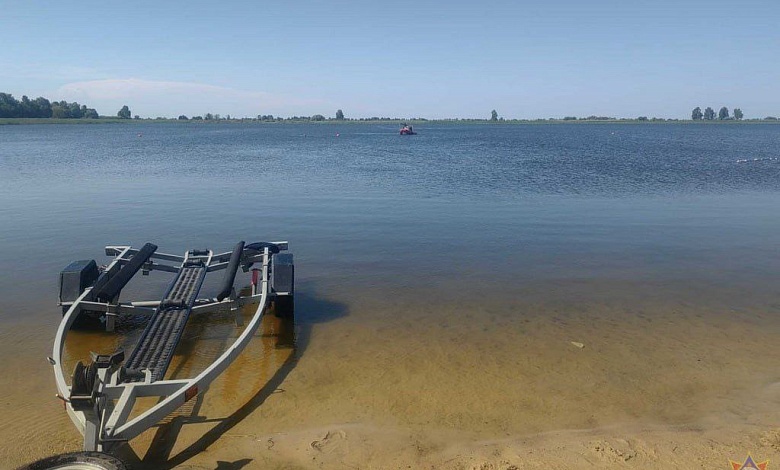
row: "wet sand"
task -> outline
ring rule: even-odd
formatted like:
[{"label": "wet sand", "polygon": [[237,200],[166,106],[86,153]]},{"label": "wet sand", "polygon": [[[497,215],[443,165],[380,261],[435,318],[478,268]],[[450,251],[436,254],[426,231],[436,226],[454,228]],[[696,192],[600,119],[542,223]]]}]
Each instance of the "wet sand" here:
[{"label": "wet sand", "polygon": [[[247,350],[206,393],[140,437],[121,455],[138,468],[473,468],[482,469],[540,468],[667,468],[670,464],[695,468],[728,468],[728,459],[741,460],[749,452],[758,459],[776,459],[780,450],[780,373],[776,372],[780,351],[772,346],[780,331],[779,308],[770,295],[740,296],[741,286],[699,295],[708,286],[579,281],[530,283],[499,295],[481,295],[489,285],[471,291],[448,285],[422,290],[404,289],[403,295],[376,287],[350,299],[300,294],[293,340],[288,325],[270,315]],[[45,333],[24,323],[13,325],[2,337],[2,413],[0,463],[11,468],[46,455],[80,449],[80,437],[55,398],[52,374],[45,360],[55,326],[53,321]],[[207,365],[238,332],[227,313],[209,323],[194,317],[169,375],[185,377]],[[116,335],[81,334],[68,344],[73,359],[100,347],[108,350],[119,344]],[[138,329],[124,337],[130,344]]]}]

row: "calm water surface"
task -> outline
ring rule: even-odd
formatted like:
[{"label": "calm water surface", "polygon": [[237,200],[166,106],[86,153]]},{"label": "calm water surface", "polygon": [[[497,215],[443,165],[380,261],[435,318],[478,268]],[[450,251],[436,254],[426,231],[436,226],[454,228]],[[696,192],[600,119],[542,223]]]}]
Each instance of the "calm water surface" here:
[{"label": "calm water surface", "polygon": [[[167,252],[180,252],[195,245],[227,250],[238,239],[290,239],[301,264],[301,281],[329,287],[346,282],[354,289],[374,278],[400,285],[462,279],[462,269],[505,279],[622,276],[638,278],[677,276],[710,278],[713,265],[726,275],[761,276],[772,273],[778,220],[775,213],[780,177],[780,132],[780,126],[628,125],[423,126],[413,138],[400,138],[392,125],[145,125],[86,126],[5,126],[0,128],[0,266],[6,274],[0,277],[0,323],[26,317],[51,314],[58,270],[72,259],[98,256],[105,244],[154,242]],[[738,159],[768,159],[740,164]]]},{"label": "calm water surface", "polygon": [[[315,350],[318,336],[338,326],[374,331],[409,324],[403,335],[418,334],[420,343],[435,342],[441,328],[478,327],[485,338],[498,335],[521,316],[561,318],[592,310],[591,315],[618,315],[641,304],[647,315],[662,315],[670,304],[684,316],[712,318],[713,322],[735,315],[749,323],[759,313],[777,310],[776,287],[780,281],[777,235],[780,231],[780,126],[770,125],[420,125],[418,136],[400,137],[393,125],[326,125],[134,124],[120,125],[0,126],[0,337],[4,354],[19,355],[13,371],[34,376],[42,388],[0,380],[3,395],[35,394],[48,397],[55,389],[45,362],[58,318],[56,275],[70,260],[101,257],[104,245],[157,243],[162,251],[176,253],[201,246],[227,252],[238,240],[289,240],[295,254],[300,305],[296,321]],[[468,313],[487,302],[489,315],[475,318]],[[8,412],[16,400],[0,402]]]}]

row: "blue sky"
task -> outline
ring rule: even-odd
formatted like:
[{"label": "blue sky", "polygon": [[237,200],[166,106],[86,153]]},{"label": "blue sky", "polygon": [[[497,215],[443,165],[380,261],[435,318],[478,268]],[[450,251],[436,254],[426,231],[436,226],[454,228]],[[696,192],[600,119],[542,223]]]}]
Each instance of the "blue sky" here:
[{"label": "blue sky", "polygon": [[153,117],[217,113],[237,116],[334,114],[340,107],[347,117],[489,117],[492,108],[507,118],[524,118],[602,115],[633,117],[640,115],[685,118],[693,107],[740,107],[748,118],[780,114],[780,1],[601,1],[407,1],[385,2],[355,1],[206,2],[194,1],[0,1],[0,92],[81,102],[111,116],[125,103],[136,114]]}]

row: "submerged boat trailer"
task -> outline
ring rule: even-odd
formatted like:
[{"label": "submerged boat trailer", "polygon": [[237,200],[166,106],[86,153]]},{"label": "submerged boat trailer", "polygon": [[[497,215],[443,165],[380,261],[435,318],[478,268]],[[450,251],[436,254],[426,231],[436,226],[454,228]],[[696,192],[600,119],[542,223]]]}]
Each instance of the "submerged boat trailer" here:
[{"label": "submerged boat trailer", "polygon": [[[271,302],[277,316],[291,318],[294,310],[294,268],[292,254],[279,252],[288,250],[288,242],[261,242],[245,244],[242,240],[232,251],[216,254],[209,250],[189,250],[182,256],[156,252],[158,246],[148,243],[138,250],[128,246],[106,246],[106,255],[115,258],[101,270],[94,260],[76,261],[60,273],[60,303],[63,313],[49,361],[53,367],[58,393],[71,419],[83,436],[83,450],[90,452],[111,452],[115,447],[132,439],[156,424],[186,402],[204,391],[236,358],[251,340]],[[165,374],[191,314],[204,314],[227,308],[235,312],[236,325],[243,326],[240,308],[252,304],[257,304],[256,312],[237,339],[208,367],[193,378],[165,379]],[[66,336],[72,326],[98,325],[113,332],[118,316],[148,314],[150,319],[137,344],[126,359],[122,348],[110,354],[94,354],[88,364],[77,362],[68,385],[62,359]],[[119,293],[139,270],[145,275],[154,270],[176,273],[161,301],[119,302]],[[224,269],[220,292],[215,298],[198,298],[206,274]],[[233,286],[239,267],[252,272],[251,293],[239,296]],[[129,420],[138,397],[161,397],[157,404]]]}]

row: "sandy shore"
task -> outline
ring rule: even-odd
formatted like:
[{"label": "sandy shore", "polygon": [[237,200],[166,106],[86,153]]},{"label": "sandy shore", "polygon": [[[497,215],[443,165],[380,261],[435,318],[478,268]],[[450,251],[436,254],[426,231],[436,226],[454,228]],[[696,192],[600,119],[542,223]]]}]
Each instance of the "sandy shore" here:
[{"label": "sandy shore", "polygon": [[729,460],[743,462],[749,451],[757,462],[777,459],[780,448],[780,429],[767,430],[759,426],[648,428],[616,427],[605,429],[551,432],[529,436],[480,441],[452,433],[424,433],[411,429],[387,429],[354,424],[343,424],[317,429],[267,435],[227,434],[223,437],[227,442],[217,450],[205,452],[183,464],[179,468],[346,469],[447,469],[502,470],[551,468],[562,469],[627,468],[653,469],[686,468],[730,469]]}]

